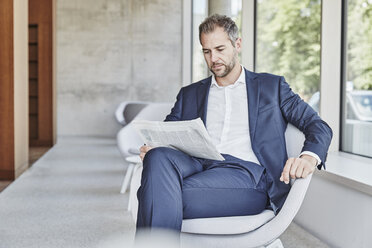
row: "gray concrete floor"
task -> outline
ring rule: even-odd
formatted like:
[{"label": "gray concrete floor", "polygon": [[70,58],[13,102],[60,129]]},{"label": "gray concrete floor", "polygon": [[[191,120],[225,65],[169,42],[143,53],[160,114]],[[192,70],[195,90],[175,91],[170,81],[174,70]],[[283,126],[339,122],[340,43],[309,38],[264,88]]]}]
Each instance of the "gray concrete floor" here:
[{"label": "gray concrete floor", "polygon": [[292,223],[288,228],[281,236],[280,238],[285,248],[314,248],[312,247],[321,248],[325,248],[330,247],[316,237],[307,232],[307,231],[295,223],[293,221]]},{"label": "gray concrete floor", "polygon": [[[119,194],[126,167],[113,139],[81,138],[71,138],[60,138],[58,144],[50,150],[29,169],[0,194],[0,248],[37,247],[90,247],[129,247],[133,240],[135,226],[129,212],[125,210],[128,202],[128,194]],[[323,243],[293,222],[280,238],[286,248],[328,247]]]}]

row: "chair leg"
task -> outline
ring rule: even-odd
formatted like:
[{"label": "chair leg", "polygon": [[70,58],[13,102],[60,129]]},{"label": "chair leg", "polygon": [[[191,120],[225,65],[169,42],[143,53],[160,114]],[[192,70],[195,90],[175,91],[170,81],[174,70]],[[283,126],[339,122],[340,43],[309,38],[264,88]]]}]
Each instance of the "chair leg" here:
[{"label": "chair leg", "polygon": [[135,165],[131,163],[128,168],[123,182],[122,185],[122,187],[120,193],[125,193],[127,189],[131,178],[133,173],[134,166]]},{"label": "chair leg", "polygon": [[270,244],[265,247],[267,248],[284,248],[284,247],[280,239],[278,238],[275,240]]},{"label": "chair leg", "polygon": [[127,211],[129,211],[130,213],[131,209],[132,199],[131,195],[129,195],[128,206],[127,207]]}]

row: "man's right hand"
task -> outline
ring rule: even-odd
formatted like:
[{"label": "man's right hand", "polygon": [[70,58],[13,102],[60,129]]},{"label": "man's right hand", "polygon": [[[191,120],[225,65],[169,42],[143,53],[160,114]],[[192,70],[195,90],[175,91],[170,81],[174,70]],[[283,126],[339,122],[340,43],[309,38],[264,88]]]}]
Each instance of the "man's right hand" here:
[{"label": "man's right hand", "polygon": [[144,158],[147,152],[153,148],[153,147],[145,145],[143,145],[142,147],[141,145],[140,151],[140,155],[139,155],[142,161],[143,161]]}]

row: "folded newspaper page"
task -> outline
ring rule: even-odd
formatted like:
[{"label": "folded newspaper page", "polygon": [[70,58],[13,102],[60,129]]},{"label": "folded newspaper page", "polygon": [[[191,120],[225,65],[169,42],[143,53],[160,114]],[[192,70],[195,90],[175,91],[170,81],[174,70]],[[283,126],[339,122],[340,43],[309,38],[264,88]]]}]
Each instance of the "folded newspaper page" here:
[{"label": "folded newspaper page", "polygon": [[216,147],[213,143],[201,119],[200,118],[188,121],[176,121],[166,122],[158,121],[136,120],[132,122],[145,144],[154,147],[170,147],[186,153],[194,157],[217,160],[221,161],[225,159],[218,151]]}]

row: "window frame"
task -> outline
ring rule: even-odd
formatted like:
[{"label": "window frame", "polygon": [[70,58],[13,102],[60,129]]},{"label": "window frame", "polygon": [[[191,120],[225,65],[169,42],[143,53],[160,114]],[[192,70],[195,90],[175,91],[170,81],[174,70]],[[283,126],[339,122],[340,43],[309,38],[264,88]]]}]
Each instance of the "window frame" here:
[{"label": "window frame", "polygon": [[[346,69],[346,63],[345,58],[346,54],[347,14],[347,0],[322,0],[321,5],[322,10],[321,17],[321,47],[320,106],[320,116],[333,128],[333,137],[329,152],[336,152],[341,151],[342,121],[344,110],[343,102],[344,96],[344,84]],[[243,0],[242,3],[242,33],[243,46],[242,53],[242,64],[248,69],[254,71],[255,67],[256,47],[256,22],[257,0]],[[184,39],[190,42],[183,42],[183,85],[187,85],[191,82],[192,68],[192,0],[183,0],[183,33]],[[333,111],[337,109],[340,111]]]},{"label": "window frame", "polygon": [[[321,46],[320,99],[319,110],[321,118],[327,122],[331,127],[333,131],[333,138],[329,150],[331,158],[327,171],[318,172],[323,175],[330,175],[334,180],[347,186],[352,187],[357,183],[356,189],[363,185],[367,188],[364,192],[368,191],[372,195],[372,182],[358,180],[357,176],[349,175],[346,171],[338,170],[339,164],[332,164],[335,158],[344,161],[343,157],[348,156],[347,158],[359,161],[361,166],[365,165],[369,169],[372,159],[358,155],[341,151],[342,124],[344,109],[343,102],[344,84],[346,73],[346,35],[347,21],[346,17],[347,11],[346,0],[323,0],[321,3]],[[255,70],[256,36],[256,12],[257,0],[243,0],[242,3],[242,35],[243,44],[242,55],[242,65],[248,69],[253,71]],[[184,15],[186,10],[190,12],[185,13],[190,16],[190,21],[186,22],[184,18],[183,26],[190,25],[189,31],[192,27],[192,6],[189,8],[184,8]],[[192,47],[185,56],[189,56],[189,60],[183,60],[184,63],[192,64]],[[190,79],[186,81],[183,76],[184,85],[188,85],[191,81],[191,68],[189,65],[188,71],[182,73],[190,75]],[[192,31],[188,33],[183,32],[185,39],[192,40]],[[192,0],[183,0],[184,6],[186,3],[192,4]],[[183,54],[186,54],[184,49]]]},{"label": "window frame", "polygon": [[193,0],[183,0],[182,3],[182,60],[182,86],[185,86],[191,83],[192,77],[192,67],[193,59],[192,61],[193,41],[193,33],[192,35],[193,21],[192,14],[193,8]]},{"label": "window frame", "polygon": [[[321,3],[321,52],[320,75],[320,92],[319,115],[333,128],[333,137],[329,152],[340,151],[340,131],[341,111],[340,107],[341,101],[341,82],[342,64],[341,59],[342,25],[342,2],[346,0],[323,0]],[[251,55],[253,58],[253,64],[250,68],[255,68],[256,41],[256,33],[257,0],[247,0],[245,5],[243,3],[243,18],[245,15],[244,11],[253,11],[255,12],[248,15],[255,17],[249,19],[252,23],[247,22],[244,26],[254,27],[253,32],[247,32],[251,35],[254,34],[254,42],[246,44],[243,41],[244,50],[253,51],[247,54]],[[339,109],[339,111],[334,111],[334,109]],[[247,59],[242,62],[250,61]]]},{"label": "window frame", "polygon": [[[346,0],[323,0],[321,3],[321,41],[320,95],[319,114],[323,120],[325,120],[333,130],[333,138],[329,150],[330,155],[326,171],[319,171],[319,175],[324,176],[329,179],[361,191],[372,195],[372,182],[370,178],[366,179],[362,172],[371,171],[372,158],[367,157],[357,154],[341,151],[342,123],[344,112],[344,94],[346,87],[344,82],[346,78],[346,66],[347,26],[347,5]],[[357,163],[360,170],[355,171],[354,164]],[[256,49],[254,44],[247,49]],[[357,162],[349,164],[351,160]],[[255,12],[257,2],[255,1]],[[255,22],[252,25],[256,28]],[[254,40],[256,43],[256,36]]]},{"label": "window frame", "polygon": [[346,101],[346,92],[347,70],[347,58],[348,54],[347,47],[348,41],[347,37],[348,33],[348,0],[342,0],[342,18],[341,23],[342,27],[341,48],[341,66],[340,95],[340,125],[339,138],[340,136],[339,143],[339,151],[345,153],[369,159],[372,161],[372,158],[369,156],[361,154],[357,154],[350,151],[346,151],[342,149],[343,147],[342,143],[343,141],[343,131],[346,125],[346,110],[347,106]]}]

